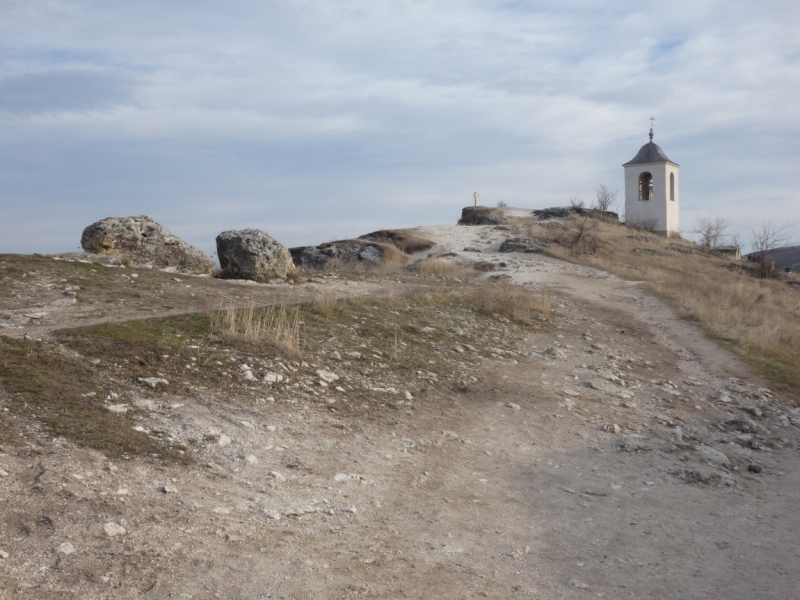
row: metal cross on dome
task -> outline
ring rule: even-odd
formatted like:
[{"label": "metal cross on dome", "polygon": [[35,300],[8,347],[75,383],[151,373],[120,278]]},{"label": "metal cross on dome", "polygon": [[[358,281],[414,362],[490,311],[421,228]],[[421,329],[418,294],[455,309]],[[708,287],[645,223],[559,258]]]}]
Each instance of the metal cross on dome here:
[{"label": "metal cross on dome", "polygon": [[649,135],[650,141],[651,143],[653,140],[653,136],[654,136],[653,132],[653,128],[655,119],[655,117],[651,117],[649,120],[651,124]]}]

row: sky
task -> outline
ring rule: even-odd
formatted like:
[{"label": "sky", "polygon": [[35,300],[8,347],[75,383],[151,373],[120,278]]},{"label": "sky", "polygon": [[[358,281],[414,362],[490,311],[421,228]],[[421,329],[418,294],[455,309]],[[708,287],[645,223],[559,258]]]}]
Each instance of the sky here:
[{"label": "sky", "polygon": [[218,232],[249,227],[263,229],[288,246],[318,244],[380,229],[455,223],[476,190],[481,204],[536,208],[566,205],[572,196],[590,202],[601,182],[624,195],[622,166],[648,141],[649,118],[655,116],[655,142],[680,166],[681,232],[689,238],[699,218],[726,218],[747,244],[752,229],[769,220],[778,225],[800,221],[800,5],[796,0],[551,1],[449,0],[156,0],[0,0],[0,252],[49,253],[79,250],[82,228],[105,217],[148,214],[189,242],[212,254]]}]

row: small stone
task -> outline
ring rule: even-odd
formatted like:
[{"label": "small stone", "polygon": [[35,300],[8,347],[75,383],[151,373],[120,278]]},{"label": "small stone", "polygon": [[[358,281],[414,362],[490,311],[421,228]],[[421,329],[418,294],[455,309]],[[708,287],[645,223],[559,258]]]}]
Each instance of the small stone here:
[{"label": "small stone", "polygon": [[340,378],[337,374],[326,370],[320,369],[316,371],[316,373],[324,383],[328,384],[332,383]]},{"label": "small stone", "polygon": [[631,452],[638,452],[651,450],[651,446],[647,443],[643,437],[638,435],[633,435],[623,438],[621,438],[615,442],[615,447],[618,451]]},{"label": "small stone", "polygon": [[8,552],[4,551],[5,550],[0,550],[0,559],[7,559],[9,556]]},{"label": "small stone", "polygon": [[137,383],[151,388],[156,389],[158,385],[168,385],[169,383],[166,379],[157,377],[147,377],[141,378],[137,378]]},{"label": "small stone", "polygon": [[166,485],[159,488],[161,492],[166,494],[173,493],[177,493],[178,491],[176,486],[170,485]]},{"label": "small stone", "polygon": [[130,493],[128,489],[126,488],[119,488],[116,493],[118,495],[129,495]]},{"label": "small stone", "polygon": [[267,517],[273,520],[277,521],[281,519],[281,515],[278,511],[274,510],[266,509],[264,511]]},{"label": "small stone", "polygon": [[0,469],[0,477],[6,477],[10,474],[9,473],[2,469]]},{"label": "small stone", "polygon": [[569,581],[570,586],[580,589],[585,589],[589,586],[586,584],[579,580],[574,578]]},{"label": "small stone", "polygon": [[354,506],[352,506],[348,508],[347,507],[346,512],[353,514],[356,514],[357,512],[357,508]]},{"label": "small stone", "polygon": [[550,347],[544,351],[544,355],[556,359],[562,359],[566,358],[566,353],[560,349],[556,347]]},{"label": "small stone", "polygon": [[730,468],[730,460],[721,452],[709,446],[702,444],[695,448],[699,454],[702,461],[716,467],[726,468]]},{"label": "small stone", "polygon": [[122,526],[114,522],[109,522],[104,525],[104,531],[107,537],[111,537],[122,536],[126,534],[127,530]]},{"label": "small stone", "polygon": [[64,542],[59,546],[58,551],[63,554],[67,555],[71,554],[75,552],[75,549],[73,545],[69,542]]},{"label": "small stone", "polygon": [[609,433],[617,434],[621,432],[621,429],[619,425],[615,423],[611,423],[607,424],[603,424],[603,430]]},{"label": "small stone", "polygon": [[106,407],[110,412],[118,414],[123,414],[127,412],[129,408],[129,406],[125,404],[114,404]]},{"label": "small stone", "polygon": [[259,462],[257,457],[254,455],[249,455],[246,457],[246,461],[251,464],[256,464]]},{"label": "small stone", "polygon": [[272,372],[267,372],[263,374],[262,380],[267,383],[281,383],[284,379],[284,375]]},{"label": "small stone", "polygon": [[508,402],[504,404],[504,406],[511,409],[515,411],[519,411],[521,409],[520,405],[517,404],[512,402]]},{"label": "small stone", "polygon": [[219,445],[224,447],[229,445],[232,443],[232,439],[228,436],[224,434],[220,434],[218,442]]},{"label": "small stone", "polygon": [[762,472],[762,466],[757,464],[751,464],[749,465],[748,466],[748,471],[757,474]]},{"label": "small stone", "polygon": [[280,473],[275,471],[271,471],[270,476],[277,482],[282,482],[286,481],[286,477]]}]

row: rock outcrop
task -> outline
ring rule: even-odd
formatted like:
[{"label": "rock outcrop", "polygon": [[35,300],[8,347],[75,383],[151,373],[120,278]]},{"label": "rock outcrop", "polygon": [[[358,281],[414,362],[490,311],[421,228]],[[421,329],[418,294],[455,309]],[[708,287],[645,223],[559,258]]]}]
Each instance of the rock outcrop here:
[{"label": "rock outcrop", "polygon": [[408,257],[394,246],[361,239],[330,242],[317,246],[312,246],[291,248],[290,252],[295,265],[302,268],[311,269],[339,268],[362,263],[377,265],[390,263],[396,266],[403,266],[409,261]]},{"label": "rock outcrop", "polygon": [[458,221],[458,225],[494,225],[503,223],[508,220],[502,209],[479,206],[463,207],[461,219]]},{"label": "rock outcrop", "polygon": [[538,253],[544,250],[545,245],[549,245],[549,241],[547,240],[530,237],[513,237],[505,240],[499,248],[499,252],[504,253],[516,252],[525,253]]},{"label": "rock outcrop", "polygon": [[619,223],[619,217],[618,213],[611,211],[604,211],[592,208],[570,207],[552,207],[544,209],[534,210],[531,212],[537,220],[542,221],[553,219],[564,219],[574,215],[579,215],[608,222]]},{"label": "rock outcrop", "polygon": [[229,279],[245,279],[261,282],[267,282],[279,280],[285,280],[295,267],[288,249],[263,230],[253,229],[245,229],[238,231],[226,231],[219,234],[216,239],[217,253],[221,268],[221,277]]},{"label": "rock outcrop", "polygon": [[112,217],[101,220],[85,228],[82,234],[81,243],[84,250],[89,253],[116,257],[123,264],[141,268],[153,268],[193,274],[209,274],[214,266],[210,257],[197,248],[192,246],[176,236],[149,216],[136,216],[134,217]]}]

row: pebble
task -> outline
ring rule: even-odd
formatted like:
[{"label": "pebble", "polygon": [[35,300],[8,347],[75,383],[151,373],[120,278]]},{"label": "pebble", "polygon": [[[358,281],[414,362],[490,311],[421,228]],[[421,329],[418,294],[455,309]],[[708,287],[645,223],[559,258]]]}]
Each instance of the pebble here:
[{"label": "pebble", "polygon": [[9,473],[2,469],[0,469],[0,477],[6,477],[10,474]]},{"label": "pebble", "polygon": [[265,509],[264,512],[268,518],[272,519],[277,521],[281,519],[281,515],[278,511],[269,509]]},{"label": "pebble", "polygon": [[5,550],[0,550],[0,559],[7,559],[9,556],[8,552],[4,551]]},{"label": "pebble", "polygon": [[614,423],[611,423],[603,425],[603,430],[609,433],[612,433],[617,434],[621,432],[621,428],[618,424]]},{"label": "pebble", "polygon": [[124,527],[114,522],[109,522],[104,525],[104,530],[105,534],[109,537],[113,537],[125,535],[127,531]]},{"label": "pebble", "polygon": [[166,494],[173,493],[177,493],[178,491],[176,486],[170,485],[166,485],[159,488],[161,492]]},{"label": "pebble", "polygon": [[119,414],[123,414],[127,412],[129,408],[127,404],[114,404],[106,407],[110,412]]},{"label": "pebble", "polygon": [[505,407],[510,408],[515,411],[519,411],[521,409],[520,405],[517,404],[512,402],[508,402],[504,404]]},{"label": "pebble", "polygon": [[762,472],[762,466],[757,464],[751,464],[749,465],[748,466],[748,471],[757,474]]},{"label": "pebble", "polygon": [[232,439],[228,436],[224,434],[220,434],[218,442],[219,445],[224,447],[229,445],[232,443]]},{"label": "pebble", "polygon": [[164,385],[168,385],[169,383],[166,379],[162,378],[154,377],[146,377],[144,378],[137,378],[137,383],[154,389],[160,384]]},{"label": "pebble", "polygon": [[69,542],[64,542],[59,546],[58,551],[63,554],[67,555],[71,554],[75,552],[75,549],[73,545]]},{"label": "pebble", "polygon": [[257,457],[254,455],[249,455],[246,457],[246,461],[251,464],[256,464],[259,462]]}]

